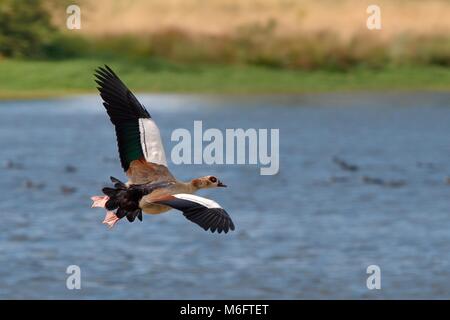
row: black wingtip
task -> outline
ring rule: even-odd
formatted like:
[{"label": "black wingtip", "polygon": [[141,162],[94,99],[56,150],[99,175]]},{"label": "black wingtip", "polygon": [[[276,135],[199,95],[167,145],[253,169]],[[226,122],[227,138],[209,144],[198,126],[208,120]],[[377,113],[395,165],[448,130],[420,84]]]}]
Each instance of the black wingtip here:
[{"label": "black wingtip", "polygon": [[112,78],[119,79],[117,75],[114,72],[109,66],[105,65],[105,67],[100,66],[95,69],[94,76],[101,81],[105,79],[106,78]]},{"label": "black wingtip", "polygon": [[213,223],[209,222],[205,230],[209,229],[211,233],[215,233],[217,231],[219,234],[223,232],[226,234],[230,231],[234,231],[235,230],[235,226],[231,218],[227,217],[223,217],[216,219]]},{"label": "black wingtip", "polygon": [[117,78],[118,78],[114,71],[107,65],[105,64],[104,66],[111,74]]}]

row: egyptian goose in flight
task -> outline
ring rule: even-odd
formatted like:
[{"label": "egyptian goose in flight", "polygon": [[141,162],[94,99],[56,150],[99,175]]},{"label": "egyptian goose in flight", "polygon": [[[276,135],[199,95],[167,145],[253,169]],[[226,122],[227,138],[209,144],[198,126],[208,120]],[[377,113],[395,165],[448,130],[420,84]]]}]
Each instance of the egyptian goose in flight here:
[{"label": "egyptian goose in flight", "polygon": [[222,232],[226,233],[235,228],[231,219],[225,210],[216,202],[193,194],[200,189],[220,187],[226,187],[216,176],[207,176],[194,179],[189,182],[180,182],[168,170],[165,154],[158,128],[148,112],[139,102],[133,94],[110,68],[106,65],[97,69],[95,73],[96,81],[105,108],[115,128],[121,164],[129,180],[124,183],[115,178],[111,177],[114,187],[103,188],[104,196],[92,196],[93,203],[92,207],[104,207],[107,211],[104,222],[111,228],[118,221],[124,217],[132,223],[136,218],[142,221],[142,212],[150,214],[160,214],[173,208],[182,211],[185,217],[206,230]]}]

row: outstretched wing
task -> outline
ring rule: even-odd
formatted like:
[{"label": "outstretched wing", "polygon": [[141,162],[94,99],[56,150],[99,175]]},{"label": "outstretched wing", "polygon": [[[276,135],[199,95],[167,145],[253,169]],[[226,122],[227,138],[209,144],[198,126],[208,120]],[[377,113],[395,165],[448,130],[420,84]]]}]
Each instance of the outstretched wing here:
[{"label": "outstretched wing", "polygon": [[233,222],[227,212],[217,203],[209,199],[190,194],[175,194],[154,200],[153,203],[166,205],[178,210],[182,211],[184,216],[189,220],[197,224],[205,230],[210,229],[212,233],[217,230],[220,234],[223,230],[226,234],[230,230],[234,230],[235,228]]},{"label": "outstretched wing", "polygon": [[159,129],[144,106],[142,106],[133,94],[110,68],[105,65],[105,67],[100,67],[95,71],[96,82],[99,86],[98,89],[103,100],[103,104],[115,128],[121,164],[124,170],[130,178],[130,182],[136,184],[148,183],[158,180],[174,180],[168,169],[165,154],[160,135]]}]

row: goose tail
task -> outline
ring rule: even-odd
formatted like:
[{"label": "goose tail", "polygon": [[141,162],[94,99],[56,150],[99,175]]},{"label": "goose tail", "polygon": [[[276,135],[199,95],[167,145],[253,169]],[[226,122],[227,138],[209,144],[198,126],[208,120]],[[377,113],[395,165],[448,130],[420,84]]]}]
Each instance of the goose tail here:
[{"label": "goose tail", "polygon": [[126,196],[126,190],[127,188],[125,184],[119,180],[113,177],[109,177],[114,184],[114,188],[106,187],[102,189],[102,191],[105,195],[109,197],[108,201],[104,204],[106,209],[111,211],[116,209],[119,208],[120,204],[120,200]]},{"label": "goose tail", "polygon": [[116,178],[112,177],[110,179],[114,184],[114,188],[106,187],[102,189],[103,193],[109,198],[105,204],[105,209],[109,211],[117,210],[115,214],[119,220],[125,216],[129,222],[133,222],[137,218],[142,222],[142,211],[136,204],[130,211],[129,204],[131,203],[135,203],[136,201],[135,197],[138,196],[134,191],[129,189],[125,184]]}]

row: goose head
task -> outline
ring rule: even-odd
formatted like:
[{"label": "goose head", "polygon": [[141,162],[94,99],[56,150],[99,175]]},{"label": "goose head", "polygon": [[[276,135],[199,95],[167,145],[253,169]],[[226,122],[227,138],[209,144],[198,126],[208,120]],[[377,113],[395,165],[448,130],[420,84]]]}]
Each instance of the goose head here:
[{"label": "goose head", "polygon": [[217,177],[213,176],[206,176],[204,177],[199,178],[191,180],[191,183],[195,188],[200,189],[212,188],[221,187],[228,187],[220,181]]}]

